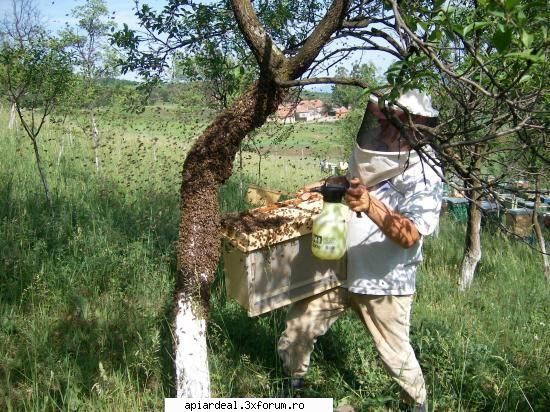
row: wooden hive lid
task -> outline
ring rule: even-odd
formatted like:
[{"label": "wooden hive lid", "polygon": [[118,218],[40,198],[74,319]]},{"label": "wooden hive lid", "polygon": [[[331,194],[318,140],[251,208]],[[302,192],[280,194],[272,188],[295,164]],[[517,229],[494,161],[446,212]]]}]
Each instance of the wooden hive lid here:
[{"label": "wooden hive lid", "polygon": [[222,234],[233,246],[244,252],[248,252],[268,246],[276,244],[310,233],[312,228],[313,217],[320,212],[322,205],[322,200],[304,201],[297,199],[292,199],[282,202],[278,202],[272,205],[257,208],[238,214],[227,214],[222,217]]}]

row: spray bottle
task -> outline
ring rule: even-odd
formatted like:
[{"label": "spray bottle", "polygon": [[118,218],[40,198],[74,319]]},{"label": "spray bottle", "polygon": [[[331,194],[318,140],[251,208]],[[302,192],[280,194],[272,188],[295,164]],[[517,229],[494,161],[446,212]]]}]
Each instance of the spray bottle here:
[{"label": "spray bottle", "polygon": [[349,212],[349,208],[341,202],[349,186],[349,183],[330,183],[329,177],[322,186],[311,189],[311,191],[323,194],[323,206],[319,215],[314,219],[312,231],[312,252],[317,258],[325,260],[336,260],[342,258],[346,251],[347,239],[347,220]]}]

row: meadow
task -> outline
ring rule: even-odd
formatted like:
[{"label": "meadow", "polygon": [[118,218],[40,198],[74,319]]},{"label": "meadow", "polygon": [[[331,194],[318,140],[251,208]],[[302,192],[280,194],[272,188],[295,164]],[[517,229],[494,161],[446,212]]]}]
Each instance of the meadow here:
[{"label": "meadow", "polygon": [[[52,194],[52,208],[46,203],[28,138],[19,130],[0,128],[0,411],[162,411],[164,398],[173,396],[171,309],[175,272],[175,245],[179,216],[179,177],[186,150],[208,122],[208,116],[173,106],[150,107],[141,115],[122,112],[105,113],[99,120],[102,143],[100,171],[96,173],[91,143],[76,120],[47,125],[39,138]],[[549,287],[542,273],[541,258],[526,244],[507,237],[486,226],[482,237],[483,257],[472,289],[465,293],[458,292],[457,283],[465,226],[444,214],[438,235],[427,238],[413,314],[412,341],[427,379],[430,411],[550,411],[548,307]],[[224,291],[223,262],[220,263],[212,291],[208,338],[213,397],[274,397],[281,392],[285,377],[276,353],[276,340],[283,329],[285,308],[251,319]],[[287,128],[271,124],[262,129],[235,164],[234,173],[218,194],[223,212],[247,209],[242,193],[248,184],[259,184],[292,193],[306,183],[322,178],[318,165],[320,159],[341,160],[346,148],[333,137],[339,133],[338,124],[302,125]],[[400,411],[399,392],[378,362],[374,348],[358,319],[350,313],[341,319],[317,344],[304,396],[334,398],[335,404],[351,403],[358,411]],[[7,110],[0,111],[0,124],[7,125]]]}]

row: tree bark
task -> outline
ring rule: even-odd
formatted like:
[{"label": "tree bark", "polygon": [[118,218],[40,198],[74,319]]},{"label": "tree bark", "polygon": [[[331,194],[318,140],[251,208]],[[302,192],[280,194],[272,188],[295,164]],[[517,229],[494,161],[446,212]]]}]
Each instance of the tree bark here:
[{"label": "tree bark", "polygon": [[182,291],[176,294],[176,303],[174,333],[176,340],[175,360],[176,380],[176,396],[179,398],[197,398],[210,397],[210,379],[207,354],[206,329],[206,321],[194,307],[194,301]]},{"label": "tree bark", "polygon": [[40,178],[43,185],[45,194],[46,200],[51,209],[52,206],[52,202],[50,194],[46,176],[43,170],[38,145],[36,140],[36,136],[33,138],[31,138],[37,166],[39,173]]}]

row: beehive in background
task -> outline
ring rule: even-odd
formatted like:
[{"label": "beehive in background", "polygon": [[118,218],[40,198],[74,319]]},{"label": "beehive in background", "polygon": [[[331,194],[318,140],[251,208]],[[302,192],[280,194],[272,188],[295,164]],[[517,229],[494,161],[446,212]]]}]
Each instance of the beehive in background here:
[{"label": "beehive in background", "polygon": [[322,205],[322,201],[303,201],[293,199],[268,206],[251,210],[239,215],[226,215],[222,221],[223,233],[225,240],[223,256],[227,294],[247,310],[249,316],[254,316],[274,310],[294,302],[340,285],[345,278],[345,258],[337,261],[323,261],[314,257],[311,251],[311,232],[313,217],[319,213]]},{"label": "beehive in background", "polygon": [[467,222],[468,212],[468,208],[469,202],[467,198],[461,197],[456,198],[452,197],[444,197],[443,210],[447,211],[450,215],[455,221],[463,222]]},{"label": "beehive in background", "polygon": [[513,233],[518,236],[527,237],[531,235],[533,230],[532,214],[532,210],[524,208],[518,208],[514,209],[510,209],[506,211],[506,227]]}]

